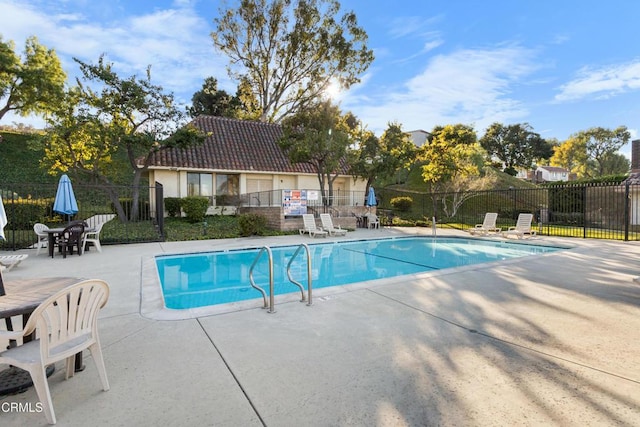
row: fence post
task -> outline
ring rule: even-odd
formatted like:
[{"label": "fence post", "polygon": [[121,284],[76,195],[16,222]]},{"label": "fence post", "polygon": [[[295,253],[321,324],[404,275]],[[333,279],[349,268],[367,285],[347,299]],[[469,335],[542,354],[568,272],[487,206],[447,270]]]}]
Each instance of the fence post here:
[{"label": "fence post", "polygon": [[582,188],[583,191],[582,196],[583,215],[582,223],[583,221],[582,227],[583,225],[583,238],[586,239],[587,237],[587,184],[585,183]]},{"label": "fence post", "polygon": [[624,211],[624,241],[628,241],[629,239],[630,213],[629,198],[630,184],[628,180],[625,183]]},{"label": "fence post", "polygon": [[164,229],[164,206],[163,185],[156,181],[155,184],[155,194],[156,216],[156,221],[161,239],[164,241],[165,240]]}]

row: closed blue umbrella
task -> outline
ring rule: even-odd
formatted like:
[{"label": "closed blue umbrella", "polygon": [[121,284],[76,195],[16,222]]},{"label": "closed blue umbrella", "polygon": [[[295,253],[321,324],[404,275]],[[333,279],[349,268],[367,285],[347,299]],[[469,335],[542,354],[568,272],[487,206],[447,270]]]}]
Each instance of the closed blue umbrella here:
[{"label": "closed blue umbrella", "polygon": [[376,206],[377,204],[374,188],[370,186],[366,204],[368,206]]},{"label": "closed blue umbrella", "polygon": [[76,200],[70,180],[66,174],[63,174],[60,179],[54,203],[53,211],[65,215],[73,215],[78,212],[78,208]]}]

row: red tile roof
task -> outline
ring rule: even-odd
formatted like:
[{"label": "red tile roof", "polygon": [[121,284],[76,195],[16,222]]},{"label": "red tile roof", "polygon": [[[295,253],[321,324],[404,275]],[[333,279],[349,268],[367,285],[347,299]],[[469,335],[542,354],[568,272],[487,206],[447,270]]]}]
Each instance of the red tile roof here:
[{"label": "red tile roof", "polygon": [[191,123],[209,135],[203,144],[185,149],[167,149],[155,154],[149,168],[162,167],[191,168],[205,170],[221,170],[262,172],[307,173],[315,173],[314,167],[306,163],[292,164],[277,142],[282,135],[281,125],[211,116],[199,116]]}]

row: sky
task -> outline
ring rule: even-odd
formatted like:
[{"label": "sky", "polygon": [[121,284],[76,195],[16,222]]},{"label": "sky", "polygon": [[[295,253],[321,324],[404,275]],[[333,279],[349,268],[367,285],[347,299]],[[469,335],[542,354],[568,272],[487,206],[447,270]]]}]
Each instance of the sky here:
[{"label": "sky", "polygon": [[[374,50],[375,60],[362,76],[359,84],[334,95],[343,111],[351,111],[371,130],[379,136],[391,121],[400,123],[404,131],[431,130],[434,126],[461,123],[474,126],[480,138],[491,123],[515,124],[527,123],[544,138],[566,139],[572,134],[594,127],[615,128],[622,125],[629,127],[633,140],[640,137],[640,2],[628,0],[525,0],[456,0],[442,1],[420,0],[341,0],[342,11],[353,10],[369,37],[368,47]],[[151,65],[152,81],[173,93],[179,102],[188,105],[194,92],[200,90],[206,76],[217,77],[220,88],[234,94],[238,83],[230,80],[226,72],[227,58],[215,50],[210,35],[221,6],[238,4],[238,0],[219,1],[215,0],[0,0],[0,34],[4,40],[13,40],[21,53],[27,37],[35,35],[41,44],[56,51],[70,79],[80,74],[73,57],[95,64],[102,53],[121,76],[143,75]],[[40,126],[40,119],[5,116],[2,123],[20,122]],[[620,151],[629,157],[630,148],[628,144]]]}]

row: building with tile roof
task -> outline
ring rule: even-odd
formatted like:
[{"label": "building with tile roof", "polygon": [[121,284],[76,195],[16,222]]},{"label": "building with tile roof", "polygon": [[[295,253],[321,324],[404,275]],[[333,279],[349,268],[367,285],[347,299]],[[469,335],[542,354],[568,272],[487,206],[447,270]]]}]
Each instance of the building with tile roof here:
[{"label": "building with tile roof", "polygon": [[[199,116],[191,123],[208,135],[203,144],[183,149],[176,148],[159,151],[151,160],[149,172],[149,182],[158,182],[163,185],[165,197],[184,197],[192,195],[210,196],[212,209],[216,206],[216,196],[227,195],[232,196],[254,194],[260,197],[274,190],[298,189],[319,190],[319,184],[316,172],[312,165],[305,163],[292,164],[281,149],[278,142],[282,135],[281,125],[211,116]],[[333,185],[334,193],[345,194],[364,192],[366,183],[362,179],[355,180],[348,174],[345,162],[343,169]]]}]

